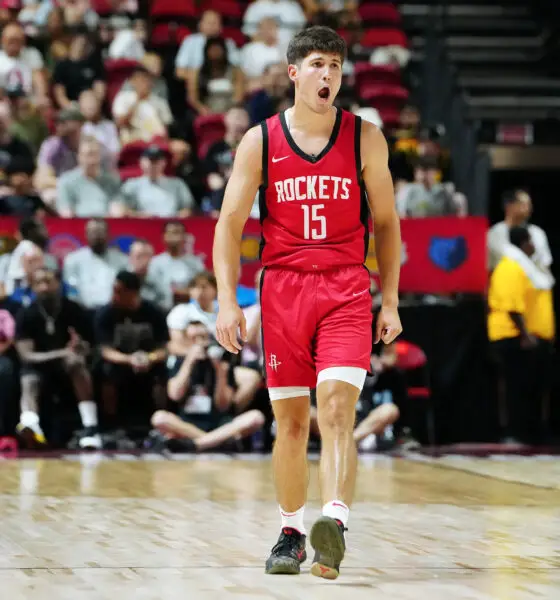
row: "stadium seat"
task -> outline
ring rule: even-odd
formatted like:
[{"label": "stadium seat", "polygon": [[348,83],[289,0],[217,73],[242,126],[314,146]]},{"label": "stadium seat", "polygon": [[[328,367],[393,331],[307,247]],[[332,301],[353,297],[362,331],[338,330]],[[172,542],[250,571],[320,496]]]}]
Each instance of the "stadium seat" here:
[{"label": "stadium seat", "polygon": [[233,40],[237,47],[241,47],[248,42],[248,38],[242,32],[239,28],[235,27],[223,27],[222,34],[224,38],[229,38]]},{"label": "stadium seat", "polygon": [[197,15],[197,10],[194,0],[153,0],[150,13],[151,17],[158,18],[183,19],[194,19]]},{"label": "stadium seat", "polygon": [[194,129],[195,137],[198,143],[198,154],[199,158],[203,158],[206,154],[209,148],[214,142],[218,141],[224,137],[225,133],[224,115],[220,114],[212,114],[214,115],[198,116],[194,122]]},{"label": "stadium seat", "polygon": [[241,19],[244,11],[243,7],[235,0],[204,0],[200,7],[200,12],[207,10],[213,10],[219,13],[224,18]]},{"label": "stadium seat", "polygon": [[360,97],[369,102],[373,102],[373,105],[377,107],[377,102],[382,106],[398,106],[408,99],[409,91],[400,85],[388,84],[367,83],[360,88]]},{"label": "stadium seat", "polygon": [[400,25],[401,21],[401,15],[398,9],[391,3],[368,3],[360,5],[358,10],[360,17],[365,24],[376,23],[382,23],[394,25]]},{"label": "stadium seat", "polygon": [[150,38],[151,44],[155,46],[179,46],[182,42],[184,38],[191,34],[191,30],[187,26],[173,22],[167,23],[158,23],[153,26]]},{"label": "stadium seat", "polygon": [[355,86],[359,96],[360,91],[364,85],[372,83],[385,83],[395,85],[400,85],[401,81],[401,74],[399,68],[391,65],[373,65],[368,62],[356,62],[354,70],[355,82]]},{"label": "stadium seat", "polygon": [[104,64],[106,73],[107,89],[107,100],[110,106],[112,104],[114,99],[124,83],[131,75],[135,68],[141,64],[136,61],[127,59],[107,59]]},{"label": "stadium seat", "polygon": [[121,150],[118,161],[118,170],[122,181],[134,177],[138,177],[143,174],[139,165],[142,154],[146,148],[155,144],[166,152],[168,161],[165,171],[166,175],[174,175],[175,171],[170,161],[171,155],[169,146],[166,140],[158,139],[157,142],[154,138],[151,142],[147,142],[139,140],[125,145]]},{"label": "stadium seat", "polygon": [[384,46],[400,46],[404,48],[408,47],[408,41],[406,35],[400,29],[386,28],[375,28],[371,29],[367,29],[361,41],[361,45],[368,48],[372,48]]},{"label": "stadium seat", "polygon": [[383,122],[383,129],[386,131],[391,131],[398,128],[400,124],[400,110],[392,107],[378,107],[377,109],[381,118]]},{"label": "stadium seat", "polygon": [[110,0],[91,0],[91,7],[100,17],[105,18],[110,16],[114,12],[114,8]]}]

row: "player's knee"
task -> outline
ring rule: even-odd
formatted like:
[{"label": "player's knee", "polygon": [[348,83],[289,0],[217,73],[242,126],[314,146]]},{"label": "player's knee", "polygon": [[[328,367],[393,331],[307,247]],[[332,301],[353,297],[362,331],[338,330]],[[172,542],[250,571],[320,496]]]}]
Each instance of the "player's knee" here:
[{"label": "player's knee", "polygon": [[159,429],[165,427],[169,422],[169,416],[167,412],[163,410],[158,410],[152,415],[151,420],[151,424],[155,429]]},{"label": "player's knee", "polygon": [[309,429],[309,423],[308,419],[301,419],[294,415],[290,415],[279,419],[277,417],[277,437],[285,437],[302,442],[307,440]]},{"label": "player's knee", "polygon": [[337,395],[331,395],[322,401],[319,407],[318,413],[319,429],[345,429],[352,430],[355,422],[355,407],[346,397]]}]

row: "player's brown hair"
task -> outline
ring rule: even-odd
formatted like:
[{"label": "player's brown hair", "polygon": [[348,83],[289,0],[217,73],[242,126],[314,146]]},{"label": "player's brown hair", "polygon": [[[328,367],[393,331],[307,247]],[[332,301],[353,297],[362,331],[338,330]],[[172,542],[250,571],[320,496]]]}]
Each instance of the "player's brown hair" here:
[{"label": "player's brown hair", "polygon": [[312,26],[301,31],[293,37],[288,46],[287,55],[288,64],[296,64],[300,62],[313,52],[319,52],[331,54],[336,54],[340,56],[341,61],[345,60],[347,50],[345,41],[337,32],[330,28],[325,26]]}]

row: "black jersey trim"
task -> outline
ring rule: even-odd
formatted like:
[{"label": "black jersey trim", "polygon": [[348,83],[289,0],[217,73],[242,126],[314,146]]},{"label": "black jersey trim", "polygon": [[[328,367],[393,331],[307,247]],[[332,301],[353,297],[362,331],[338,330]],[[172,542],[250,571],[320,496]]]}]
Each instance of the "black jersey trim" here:
[{"label": "black jersey trim", "polygon": [[[268,164],[269,142],[268,126],[266,121],[261,121],[262,141],[262,182],[258,192],[259,214],[259,219],[262,227],[264,221],[268,215],[268,209],[266,201],[266,190],[268,186]],[[259,246],[259,260],[262,256],[265,245],[265,239],[261,228],[261,238]]]},{"label": "black jersey trim", "polygon": [[361,138],[362,122],[362,118],[358,116],[354,116],[354,145],[355,161],[357,173],[357,181],[361,186],[362,180],[362,170],[361,147]]},{"label": "black jersey trim", "polygon": [[364,262],[367,258],[369,245],[369,238],[370,234],[369,227],[370,210],[367,193],[362,174],[361,144],[362,122],[362,118],[355,115],[354,128],[354,147],[356,170],[357,181],[360,188],[360,219],[364,228]]},{"label": "black jersey trim", "polygon": [[286,140],[293,151],[304,160],[314,164],[323,158],[331,149],[337,140],[341,125],[342,119],[342,109],[337,109],[335,121],[331,135],[327,144],[323,150],[317,155],[310,155],[306,153],[297,145],[290,132],[286,120],[285,111],[281,112],[279,116],[281,124]]}]

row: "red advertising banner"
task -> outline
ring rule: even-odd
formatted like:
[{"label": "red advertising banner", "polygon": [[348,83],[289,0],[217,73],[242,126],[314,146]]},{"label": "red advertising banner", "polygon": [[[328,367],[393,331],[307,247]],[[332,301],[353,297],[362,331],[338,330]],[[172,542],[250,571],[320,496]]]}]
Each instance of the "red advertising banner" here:
[{"label": "red advertising banner", "polygon": [[[484,293],[487,284],[486,235],[488,227],[486,219],[478,217],[458,218],[445,217],[425,219],[406,219],[401,222],[403,244],[401,260],[401,291],[415,293]],[[127,252],[131,242],[137,238],[145,238],[153,244],[156,253],[163,252],[163,227],[166,221],[161,219],[108,219],[110,243]],[[50,237],[49,251],[61,260],[70,252],[85,244],[85,219],[64,219],[53,218],[45,220]],[[212,267],[212,243],[216,220],[205,217],[194,217],[184,220],[188,233],[187,250],[201,257],[210,270]],[[242,272],[241,283],[248,286],[253,285],[255,275],[260,266],[258,258],[260,237],[260,225],[258,221],[250,219],[245,228],[241,250],[242,258]],[[17,219],[5,217],[0,219],[0,253],[10,252],[16,243]],[[371,233],[366,265],[374,278],[378,277],[374,234]]]}]

